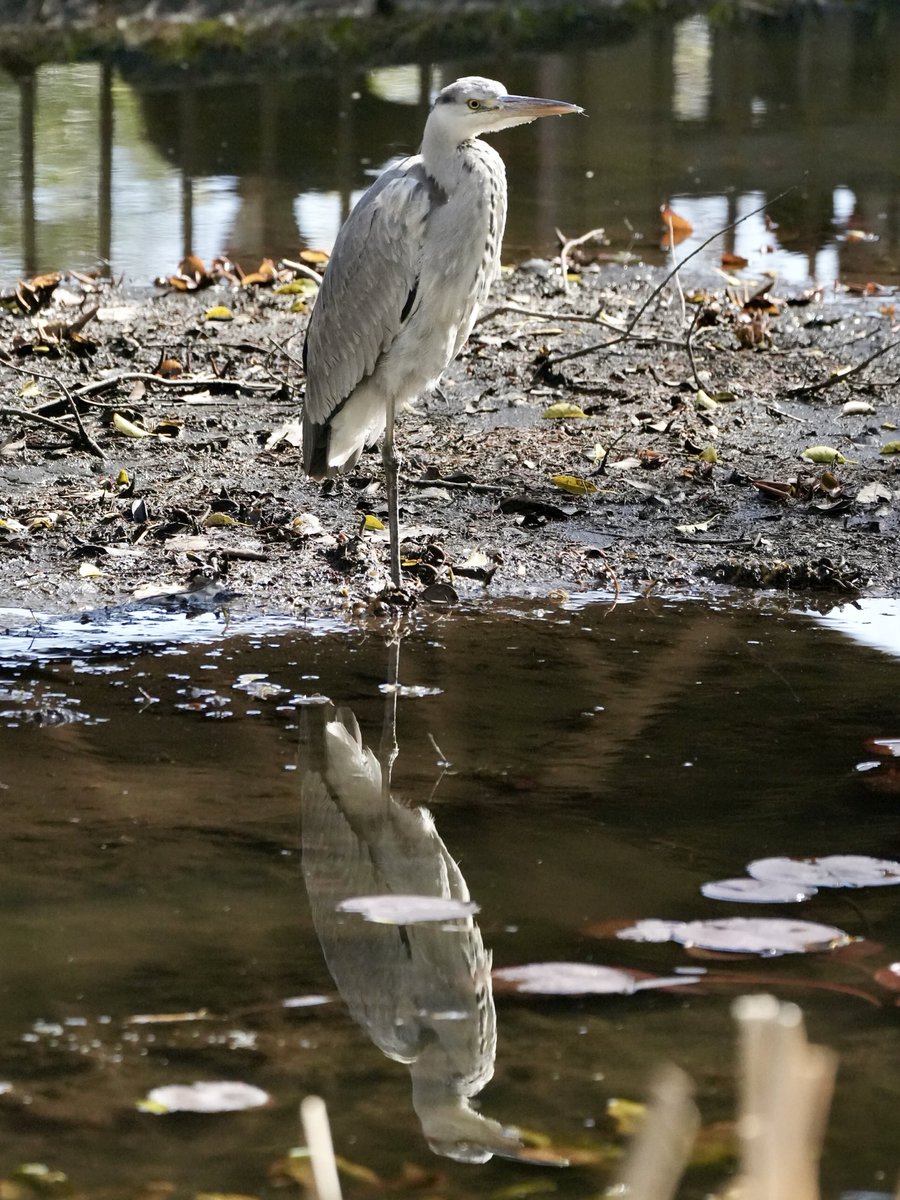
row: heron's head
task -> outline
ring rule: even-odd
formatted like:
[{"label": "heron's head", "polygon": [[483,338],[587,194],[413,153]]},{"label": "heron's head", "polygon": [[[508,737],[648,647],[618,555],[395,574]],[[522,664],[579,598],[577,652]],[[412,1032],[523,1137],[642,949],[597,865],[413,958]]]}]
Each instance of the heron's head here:
[{"label": "heron's head", "polygon": [[430,120],[439,123],[443,133],[458,144],[483,134],[530,122],[540,117],[583,112],[579,106],[560,101],[508,94],[506,87],[497,81],[477,76],[470,76],[458,80],[444,88],[436,97]]}]

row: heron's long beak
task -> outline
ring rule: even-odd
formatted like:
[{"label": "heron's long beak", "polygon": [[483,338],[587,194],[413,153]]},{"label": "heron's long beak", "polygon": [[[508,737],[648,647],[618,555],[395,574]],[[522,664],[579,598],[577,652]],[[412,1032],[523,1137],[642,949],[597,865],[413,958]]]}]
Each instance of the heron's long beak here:
[{"label": "heron's long beak", "polygon": [[579,106],[565,102],[547,99],[515,95],[506,95],[499,98],[500,112],[523,123],[542,117],[554,115],[563,115],[571,113],[583,113],[583,109]]}]

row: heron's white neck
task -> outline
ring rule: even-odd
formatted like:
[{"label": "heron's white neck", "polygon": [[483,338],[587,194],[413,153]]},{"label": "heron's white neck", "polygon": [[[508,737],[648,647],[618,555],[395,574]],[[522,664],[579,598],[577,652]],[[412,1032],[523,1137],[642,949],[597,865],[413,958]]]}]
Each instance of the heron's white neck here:
[{"label": "heron's white neck", "polygon": [[461,139],[456,131],[451,131],[442,120],[436,119],[434,111],[426,123],[424,131],[421,152],[426,171],[448,194],[452,193],[458,185],[464,172],[465,148],[471,144],[472,138]]}]

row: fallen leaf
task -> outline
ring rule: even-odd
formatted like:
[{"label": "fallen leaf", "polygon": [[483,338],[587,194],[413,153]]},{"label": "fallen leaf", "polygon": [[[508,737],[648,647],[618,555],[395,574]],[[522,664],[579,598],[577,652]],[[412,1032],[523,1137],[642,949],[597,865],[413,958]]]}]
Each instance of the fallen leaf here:
[{"label": "fallen leaf", "polygon": [[580,495],[596,493],[599,489],[593,482],[582,477],[571,475],[562,474],[552,476],[550,481],[557,487],[572,494]]},{"label": "fallen leaf", "polygon": [[[801,456],[809,461],[817,463],[836,463],[840,464],[854,461],[846,458],[841,452],[834,448],[826,445],[817,445],[808,448],[801,452]],[[897,449],[900,450],[900,442]]]},{"label": "fallen leaf", "polygon": [[564,401],[560,401],[553,404],[542,412],[542,419],[556,419],[583,418],[588,415],[577,405],[573,403]]},{"label": "fallen leaf", "polygon": [[900,440],[895,440],[887,443],[881,447],[880,454],[887,455],[900,454]]},{"label": "fallen leaf", "polygon": [[118,433],[133,438],[143,438],[151,436],[149,431],[137,425],[118,413],[114,413],[112,419],[113,426]]},{"label": "fallen leaf", "polygon": [[209,321],[229,321],[234,319],[232,311],[227,306],[221,305],[216,305],[207,310],[204,315],[204,318]]}]

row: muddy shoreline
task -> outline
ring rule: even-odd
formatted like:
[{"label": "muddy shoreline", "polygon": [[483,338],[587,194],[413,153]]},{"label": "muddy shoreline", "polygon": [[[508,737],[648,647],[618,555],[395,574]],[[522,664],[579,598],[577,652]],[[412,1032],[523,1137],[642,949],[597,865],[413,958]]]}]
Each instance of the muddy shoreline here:
[{"label": "muddy shoreline", "polygon": [[[900,454],[886,452],[900,435],[896,299],[886,292],[786,295],[757,281],[669,283],[652,299],[629,337],[620,336],[664,278],[647,266],[585,263],[563,289],[558,265],[542,261],[505,273],[467,347],[445,376],[441,391],[402,418],[404,556],[410,596],[447,604],[457,596],[540,596],[589,590],[698,595],[784,591],[847,599],[860,594],[899,596]],[[192,292],[146,291],[65,276],[31,315],[8,296],[0,318],[0,603],[8,608],[55,613],[191,594],[261,612],[306,613],[375,609],[386,584],[387,533],[374,527],[385,512],[379,455],[373,451],[349,477],[321,486],[303,477],[296,419],[302,398],[301,346],[312,295],[289,269],[268,285],[224,281]]]}]

